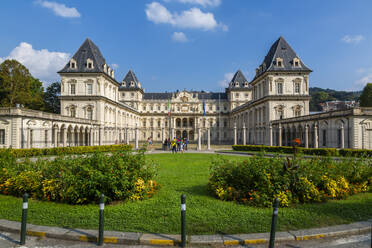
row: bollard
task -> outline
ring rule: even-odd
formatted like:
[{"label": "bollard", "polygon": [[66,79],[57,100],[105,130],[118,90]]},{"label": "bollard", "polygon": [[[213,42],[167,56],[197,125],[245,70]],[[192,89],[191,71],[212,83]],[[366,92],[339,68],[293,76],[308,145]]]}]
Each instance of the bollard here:
[{"label": "bollard", "polygon": [[104,194],[101,194],[100,198],[99,211],[99,233],[98,242],[98,246],[102,246],[103,245],[104,237]]},{"label": "bollard", "polygon": [[28,206],[28,198],[29,196],[26,192],[23,196],[22,214],[21,230],[20,243],[22,245],[24,245],[25,244],[26,232],[27,216]]},{"label": "bollard", "polygon": [[269,248],[274,248],[275,236],[276,225],[277,223],[278,211],[279,199],[275,197],[273,209],[272,222],[270,235],[270,239]]},{"label": "bollard", "polygon": [[181,247],[185,247],[186,245],[186,197],[183,193],[181,196]]}]

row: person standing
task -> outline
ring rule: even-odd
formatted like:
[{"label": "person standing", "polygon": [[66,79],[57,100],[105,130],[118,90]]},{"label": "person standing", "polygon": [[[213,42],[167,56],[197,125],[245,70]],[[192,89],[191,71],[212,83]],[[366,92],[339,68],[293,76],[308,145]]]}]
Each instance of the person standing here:
[{"label": "person standing", "polygon": [[177,153],[176,146],[176,139],[173,139],[171,143],[172,154],[173,153]]},{"label": "person standing", "polygon": [[185,147],[184,147],[187,152],[188,144],[188,140],[189,139],[185,138],[185,142],[183,143],[185,143]]}]

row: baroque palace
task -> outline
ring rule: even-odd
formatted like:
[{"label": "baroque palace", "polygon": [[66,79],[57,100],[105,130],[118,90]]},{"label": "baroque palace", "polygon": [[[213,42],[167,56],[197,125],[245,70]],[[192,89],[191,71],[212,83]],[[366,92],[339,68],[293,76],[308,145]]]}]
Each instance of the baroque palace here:
[{"label": "baroque palace", "polygon": [[240,70],[236,72],[224,92],[184,91],[165,93],[147,93],[133,71],[129,71],[120,83],[114,78],[114,70],[108,66],[98,47],[89,38],[85,41],[63,69],[58,72],[61,78],[61,115],[25,109],[21,107],[9,108],[0,108],[0,147],[26,148],[95,145],[122,143],[133,143],[137,148],[139,142],[145,142],[150,136],[157,143],[169,138],[178,137],[188,138],[191,143],[196,143],[198,148],[210,148],[210,144],[259,144],[280,146],[289,145],[294,138],[300,138],[303,147],[316,147],[357,148],[372,149],[372,108],[358,108],[313,114],[309,114],[309,76],[312,71],[304,63],[286,41],[281,36],[271,47],[260,66],[256,70],[256,75],[250,83]]}]

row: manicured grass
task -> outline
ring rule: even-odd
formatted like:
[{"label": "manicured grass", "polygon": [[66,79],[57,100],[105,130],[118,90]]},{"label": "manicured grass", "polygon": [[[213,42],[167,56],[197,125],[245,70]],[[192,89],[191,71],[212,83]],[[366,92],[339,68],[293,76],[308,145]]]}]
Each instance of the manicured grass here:
[{"label": "manicured grass", "polygon": [[[105,207],[105,229],[132,232],[180,233],[180,195],[184,193],[187,197],[187,234],[237,233],[268,232],[270,228],[272,210],[268,208],[257,208],[241,205],[231,202],[224,202],[214,198],[208,193],[207,188],[210,160],[217,155],[209,154],[158,154],[156,155],[147,155],[159,165],[159,173],[156,180],[163,186],[153,198],[138,202],[119,203]],[[301,205],[294,208],[280,209],[279,214],[278,226],[279,230],[290,230],[348,223],[372,218],[372,193],[365,193],[350,197],[346,200],[338,201],[332,201],[322,204],[311,204]],[[82,206],[72,206],[64,204],[58,204],[31,200],[29,204],[29,223],[41,225],[62,226],[67,227],[97,229],[98,225],[98,206],[94,205]],[[0,218],[5,219],[20,221],[21,217],[21,199],[13,197],[0,195]],[[250,159],[245,157],[227,156],[231,159],[237,160]]]}]

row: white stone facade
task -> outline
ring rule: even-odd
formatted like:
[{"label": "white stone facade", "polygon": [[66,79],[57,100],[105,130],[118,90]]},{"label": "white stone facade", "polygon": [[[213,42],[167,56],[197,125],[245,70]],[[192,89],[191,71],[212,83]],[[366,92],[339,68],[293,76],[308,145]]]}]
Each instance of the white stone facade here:
[{"label": "white stone facade", "polygon": [[114,71],[107,66],[104,58],[93,42],[87,39],[70,61],[59,73],[61,77],[61,115],[47,113],[19,108],[0,108],[0,147],[31,148],[131,143],[138,147],[138,143],[150,137],[156,142],[163,142],[166,138],[181,137],[188,138],[191,143],[195,142],[200,150],[204,144],[209,149],[211,144],[241,144],[290,145],[293,138],[300,138],[303,146],[307,147],[372,148],[372,110],[363,108],[309,115],[309,76],[311,72],[282,37],[274,43],[264,61],[257,69],[255,78],[249,83],[240,70],[234,76],[225,92],[181,91],[166,93],[146,93],[135,74],[130,70],[121,83],[117,82],[114,77]]}]

